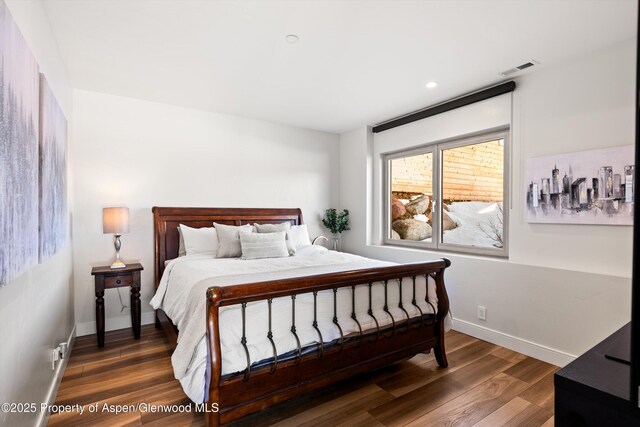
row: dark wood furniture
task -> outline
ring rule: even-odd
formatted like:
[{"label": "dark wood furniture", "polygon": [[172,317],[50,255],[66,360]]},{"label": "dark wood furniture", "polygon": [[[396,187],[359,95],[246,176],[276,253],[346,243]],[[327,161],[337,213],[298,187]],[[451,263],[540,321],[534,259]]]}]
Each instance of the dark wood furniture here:
[{"label": "dark wood furniture", "polygon": [[104,313],[104,293],[105,289],[131,286],[131,290],[130,294],[131,314],[132,327],[135,339],[140,339],[141,315],[140,292],[141,282],[140,273],[143,269],[142,265],[138,263],[129,264],[124,268],[116,269],[112,269],[108,266],[93,267],[91,274],[95,277],[96,313],[96,322],[98,347],[104,347],[105,322]]},{"label": "dark wood furniture", "polygon": [[555,390],[555,425],[559,427],[566,426],[576,427],[589,426],[640,426],[640,412],[629,402],[630,386],[630,365],[617,360],[613,360],[609,357],[628,361],[630,348],[630,324],[628,324],[556,373],[554,378]]},{"label": "dark wood furniture", "polygon": [[[208,353],[205,396],[209,408],[218,407],[206,414],[208,426],[217,426],[315,389],[366,371],[410,358],[419,353],[433,349],[440,367],[447,367],[444,339],[444,319],[450,309],[444,281],[444,271],[450,264],[450,260],[442,259],[428,262],[358,270],[257,283],[209,288],[203,298],[207,298],[207,320],[206,333]],[[334,312],[334,322],[341,331],[341,338],[331,343],[322,343],[321,337],[313,348],[300,349],[287,357],[275,356],[271,362],[248,366],[243,373],[222,376],[222,359],[220,339],[220,309],[225,306],[245,304],[254,301],[266,301],[280,297],[289,297],[292,301],[292,319],[291,332],[297,339],[295,323],[295,296],[302,294],[333,290],[334,302],[339,288],[348,288],[355,299],[355,286],[379,286],[371,284],[383,282],[385,292],[402,292],[398,280],[407,280],[413,284],[413,303],[415,306],[415,289],[417,276],[434,279],[438,304],[432,304],[434,313],[424,313],[420,316],[395,321],[390,325],[366,330],[344,337]],[[194,208],[168,208],[154,207],[155,261],[155,281],[157,287],[165,266],[165,261],[177,257],[179,242],[177,229],[180,223],[193,227],[211,227],[213,222],[236,225],[255,223],[276,223],[288,221],[295,225],[303,223],[300,209]],[[172,342],[176,342],[177,332],[171,321],[162,310],[157,310],[156,326],[164,328]],[[388,313],[386,298],[383,310]],[[369,316],[373,317],[369,302]],[[352,310],[352,319],[358,320]],[[398,308],[405,310],[400,303]]]}]

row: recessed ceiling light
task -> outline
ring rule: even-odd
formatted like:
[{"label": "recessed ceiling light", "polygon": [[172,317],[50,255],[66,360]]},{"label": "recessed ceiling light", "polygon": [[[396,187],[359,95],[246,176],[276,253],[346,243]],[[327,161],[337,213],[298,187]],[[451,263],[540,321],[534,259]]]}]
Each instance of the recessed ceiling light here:
[{"label": "recessed ceiling light", "polygon": [[288,43],[293,44],[297,43],[299,41],[299,37],[297,35],[293,34],[288,34],[290,35],[286,35],[285,39]]},{"label": "recessed ceiling light", "polygon": [[426,88],[430,89],[435,87],[438,86],[438,82],[434,81],[431,81],[425,84]]}]

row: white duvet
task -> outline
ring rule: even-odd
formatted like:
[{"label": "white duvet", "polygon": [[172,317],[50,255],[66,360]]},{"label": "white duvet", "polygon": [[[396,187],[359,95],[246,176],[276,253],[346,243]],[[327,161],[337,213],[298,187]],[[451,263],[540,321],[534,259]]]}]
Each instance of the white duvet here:
[{"label": "white duvet", "polygon": [[[226,286],[392,265],[391,263],[328,250],[319,246],[311,246],[302,249],[293,257],[251,260],[213,258],[213,255],[195,255],[181,257],[168,262],[151,305],[166,312],[180,331],[177,346],[172,357],[174,373],[189,398],[198,403],[204,401],[206,361],[206,289],[212,286]],[[247,364],[245,351],[241,343],[242,331],[241,309],[238,305],[221,308],[220,320],[223,375],[244,370]],[[268,308],[266,300],[247,304],[246,313],[246,338],[252,364],[273,357],[273,349],[267,337],[268,327]],[[292,314],[290,297],[273,299],[272,310],[272,332],[278,355],[297,349],[296,341],[291,331]],[[318,333],[313,327],[313,295],[309,293],[296,296],[296,329],[302,347],[319,341]],[[333,291],[323,291],[318,294],[317,321],[325,343],[340,337],[339,329],[333,324]],[[337,317],[345,335],[358,331],[357,325],[351,317],[352,294],[350,288],[338,289]],[[375,322],[367,313],[369,305],[368,286],[357,286],[356,291],[356,316],[363,329],[375,328]],[[373,283],[373,313],[381,326],[391,323],[389,315],[383,311],[384,299],[384,287],[382,283]],[[405,319],[407,315],[398,307],[399,297],[398,280],[388,282],[388,308],[396,322]],[[411,279],[402,281],[403,305],[411,317],[420,314],[411,303],[413,289]],[[425,302],[425,277],[416,277],[416,300],[423,313],[433,313],[433,307]],[[429,301],[436,307],[435,284],[429,278]]]}]

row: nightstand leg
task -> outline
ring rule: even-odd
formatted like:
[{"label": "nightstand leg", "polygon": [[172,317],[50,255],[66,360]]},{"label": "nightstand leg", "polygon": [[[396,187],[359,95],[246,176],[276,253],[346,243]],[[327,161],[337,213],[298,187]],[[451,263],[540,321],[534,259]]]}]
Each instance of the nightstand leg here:
[{"label": "nightstand leg", "polygon": [[141,311],[140,292],[140,288],[136,287],[131,287],[131,300],[130,298],[131,305],[131,314],[132,326],[134,333],[135,340],[140,338],[141,320]]},{"label": "nightstand leg", "polygon": [[104,347],[105,327],[104,299],[104,291],[96,292],[96,321],[97,335],[98,347]]}]

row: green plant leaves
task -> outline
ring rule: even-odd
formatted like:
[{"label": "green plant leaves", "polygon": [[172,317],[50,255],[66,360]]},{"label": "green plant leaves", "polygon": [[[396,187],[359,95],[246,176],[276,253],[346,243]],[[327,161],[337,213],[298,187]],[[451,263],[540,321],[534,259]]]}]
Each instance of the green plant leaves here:
[{"label": "green plant leaves", "polygon": [[325,215],[322,221],[325,227],[331,231],[331,233],[336,234],[350,229],[349,226],[349,212],[346,208],[339,214],[335,208],[330,208],[325,210]]}]

